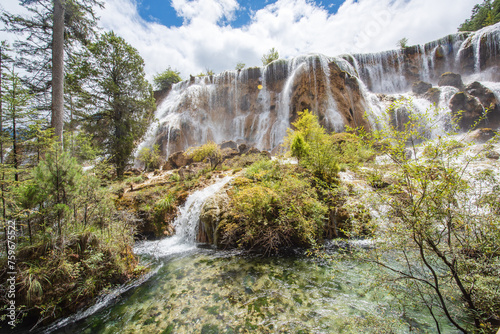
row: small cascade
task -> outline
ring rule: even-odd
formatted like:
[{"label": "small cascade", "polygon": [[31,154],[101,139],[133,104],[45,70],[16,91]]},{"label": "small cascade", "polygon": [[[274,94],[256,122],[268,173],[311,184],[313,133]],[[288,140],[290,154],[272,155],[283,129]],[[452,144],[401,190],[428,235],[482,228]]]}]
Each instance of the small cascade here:
[{"label": "small cascade", "polygon": [[[463,69],[467,69],[471,73],[479,74],[490,66],[489,61],[497,59],[500,55],[500,23],[497,23],[470,34],[467,39],[465,39],[456,55],[456,63],[460,65]],[[488,80],[488,76],[483,76],[482,80]],[[484,73],[487,75],[491,73]]]},{"label": "small cascade", "polygon": [[434,57],[432,51],[436,51],[434,50],[433,50],[428,54],[426,50],[425,45],[419,45],[418,47],[417,45],[418,51],[419,56],[420,54],[422,73],[421,71],[421,76],[422,80],[427,82],[431,82],[431,78],[434,76],[430,73],[434,71]]},{"label": "small cascade", "polygon": [[[260,90],[258,94],[257,99],[262,108],[262,110],[258,117],[254,118],[254,123],[251,129],[253,133],[256,130],[257,137],[256,140],[256,144],[259,149],[261,149],[266,146],[266,135],[270,126],[271,100],[270,92],[267,86],[267,73],[268,67],[265,67],[261,72],[261,84],[259,87]],[[257,126],[255,129],[255,125]]]},{"label": "small cascade", "polygon": [[333,61],[338,65],[340,69],[352,74],[352,68],[348,62],[343,59],[339,58],[332,59],[324,56],[320,56],[319,60],[321,65],[322,72],[324,76],[324,80],[326,84],[327,100],[327,105],[325,115],[326,120],[326,124],[337,132],[343,131],[344,126],[344,122],[342,117],[339,112],[338,107],[332,94],[332,90],[330,80],[330,72],[329,63]]},{"label": "small cascade", "polygon": [[174,236],[163,239],[159,241],[145,241],[137,244],[133,251],[137,254],[148,255],[158,257],[162,257],[173,254],[189,251],[196,248],[196,237],[201,211],[206,200],[226,185],[233,177],[226,176],[215,183],[203,189],[197,191],[188,196],[183,206],[179,209],[179,213],[173,224],[176,232]]},{"label": "small cascade", "polygon": [[351,56],[358,62],[358,72],[361,78],[373,93],[397,93],[407,90],[408,84],[402,70],[404,65],[402,60],[403,55],[401,50],[393,50],[384,52],[372,54],[356,54]]}]

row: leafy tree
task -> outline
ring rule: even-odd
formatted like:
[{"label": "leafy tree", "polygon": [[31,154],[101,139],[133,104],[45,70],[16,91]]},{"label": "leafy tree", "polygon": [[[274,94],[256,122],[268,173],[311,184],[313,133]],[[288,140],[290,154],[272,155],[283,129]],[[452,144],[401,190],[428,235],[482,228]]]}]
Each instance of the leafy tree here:
[{"label": "leafy tree", "polygon": [[296,130],[289,130],[284,144],[290,148],[292,156],[296,157],[305,166],[311,169],[315,176],[328,183],[335,182],[339,169],[338,160],[335,154],[335,146],[331,136],[327,134],[324,128],[319,124],[318,117],[307,110],[298,113],[298,119],[292,125]]},{"label": "leafy tree", "polygon": [[146,170],[150,170],[155,168],[159,168],[160,165],[162,160],[159,150],[159,145],[155,144],[152,148],[145,147],[141,149],[141,150],[138,155],[138,160],[144,163],[145,164],[145,168]]},{"label": "leafy tree", "polygon": [[172,67],[168,67],[166,70],[154,76],[153,81],[156,89],[161,90],[170,90],[173,84],[180,82],[182,80],[180,76],[180,72],[170,68]]},{"label": "leafy tree", "polygon": [[240,62],[236,65],[235,69],[239,71],[245,68],[245,63]]},{"label": "leafy tree", "polygon": [[117,175],[122,175],[137,141],[144,135],[155,107],[152,88],[145,78],[144,63],[138,52],[121,38],[110,32],[102,35],[97,42],[89,46],[88,68],[91,68],[89,79],[94,89],[86,91],[95,101],[97,112],[89,116],[87,128],[88,132],[94,136],[95,143],[99,144],[110,157],[109,161],[116,167]]},{"label": "leafy tree", "polygon": [[[411,159],[407,153],[408,149],[416,152],[418,142],[427,141],[428,129],[418,124],[430,124],[434,118],[431,114],[424,115],[413,112],[413,108],[408,108],[409,120],[401,130],[389,125],[362,136],[369,142],[378,146],[382,153],[391,159],[394,181],[391,186],[384,189],[377,189],[377,205],[389,206],[391,219],[387,224],[386,240],[374,249],[369,259],[389,270],[393,275],[386,283],[412,297],[413,302],[427,309],[436,322],[437,331],[441,332],[438,318],[443,316],[459,330],[464,333],[485,331],[492,332],[491,321],[500,318],[500,292],[490,287],[500,285],[498,274],[500,254],[498,243],[500,239],[500,220],[497,214],[499,190],[498,182],[491,171],[473,172],[470,167],[475,157],[466,154],[465,148],[454,140],[441,137],[427,144],[423,155],[412,154]],[[376,144],[384,141],[385,145]]]},{"label": "leafy tree", "polygon": [[397,46],[401,48],[402,49],[404,49],[408,47],[408,37],[407,39],[406,37],[401,39],[397,42]]},{"label": "leafy tree", "polygon": [[478,4],[473,7],[471,18],[461,24],[458,30],[461,31],[475,31],[480,29],[486,26],[494,24],[500,21],[500,0],[494,0],[493,2],[490,0],[485,0],[482,4]]},{"label": "leafy tree", "polygon": [[187,156],[195,161],[202,161],[206,159],[208,160],[211,166],[212,170],[215,170],[222,161],[222,153],[220,148],[214,141],[210,141],[202,146],[196,147],[190,147],[186,153]]},{"label": "leafy tree", "polygon": [[278,59],[279,59],[279,54],[277,50],[274,47],[270,49],[268,53],[263,55],[261,59],[263,66],[265,66]]}]

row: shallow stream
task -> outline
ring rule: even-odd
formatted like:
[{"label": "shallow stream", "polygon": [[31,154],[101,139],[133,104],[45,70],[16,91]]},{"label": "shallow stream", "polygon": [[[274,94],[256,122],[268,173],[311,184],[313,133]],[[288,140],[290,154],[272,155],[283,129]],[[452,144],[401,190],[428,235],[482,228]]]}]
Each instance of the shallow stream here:
[{"label": "shallow stream", "polygon": [[[58,329],[53,333],[258,333],[386,333],[435,332],[432,319],[423,312],[416,311],[403,313],[387,293],[377,285],[372,268],[349,260],[333,261],[319,261],[302,255],[274,258],[264,258],[229,252],[197,249],[185,253],[177,254],[154,260],[158,271],[144,283],[120,295],[113,304],[86,318]],[[451,327],[445,327],[442,333],[454,333]]]}]

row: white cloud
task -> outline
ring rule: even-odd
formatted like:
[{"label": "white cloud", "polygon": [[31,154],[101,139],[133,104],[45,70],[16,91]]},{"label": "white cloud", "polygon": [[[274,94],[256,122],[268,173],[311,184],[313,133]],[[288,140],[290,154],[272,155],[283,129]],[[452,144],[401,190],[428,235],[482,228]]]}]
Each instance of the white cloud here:
[{"label": "white cloud", "polygon": [[[182,27],[167,27],[155,22],[147,22],[138,15],[136,0],[106,0],[106,8],[100,13],[102,26],[107,30],[113,30],[138,49],[144,59],[149,77],[169,66],[180,70],[183,77],[210,69],[217,73],[227,69],[233,69],[239,61],[251,66],[258,66],[262,55],[272,47],[276,47],[283,58],[292,57],[301,54],[316,52],[332,56],[343,53],[376,52],[395,48],[398,40],[406,36],[411,44],[419,44],[431,41],[456,32],[460,23],[470,16],[473,6],[482,1],[476,0],[360,0],[347,0],[333,16],[327,10],[308,0],[279,0],[251,14],[251,20],[245,27],[233,28],[228,24],[241,8],[235,0],[172,0],[171,3],[178,15],[184,19]],[[5,0],[7,4],[18,0]]]},{"label": "white cloud", "polygon": [[234,12],[239,8],[239,4],[234,0],[172,0],[171,4],[179,16],[184,18],[184,23],[188,23],[191,19],[198,19],[205,20],[211,23],[215,23],[224,18],[231,20],[234,18]]}]

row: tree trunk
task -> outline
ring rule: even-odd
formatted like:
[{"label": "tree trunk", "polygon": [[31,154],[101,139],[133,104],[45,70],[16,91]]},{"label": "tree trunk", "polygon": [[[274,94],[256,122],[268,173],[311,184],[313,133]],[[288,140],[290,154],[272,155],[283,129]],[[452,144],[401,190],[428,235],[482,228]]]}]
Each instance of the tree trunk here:
[{"label": "tree trunk", "polygon": [[54,129],[55,135],[58,140],[62,142],[64,108],[64,11],[64,0],[54,0],[53,29],[52,38],[52,112],[51,125]]}]

